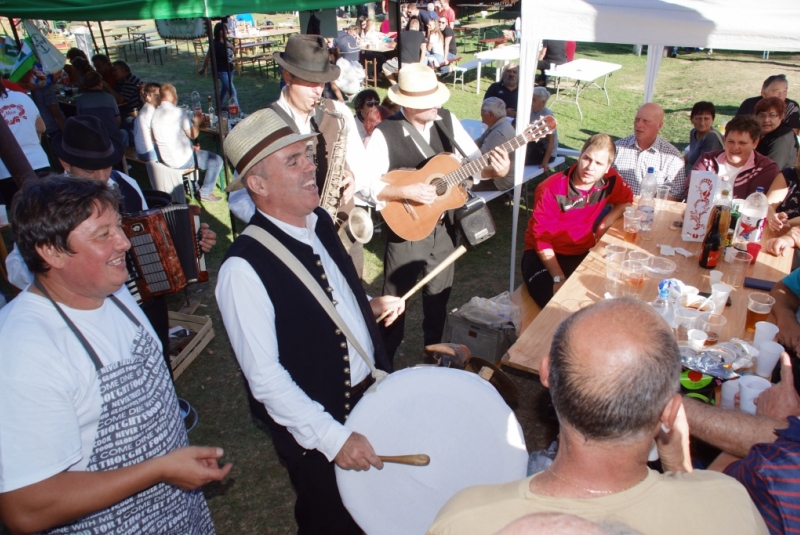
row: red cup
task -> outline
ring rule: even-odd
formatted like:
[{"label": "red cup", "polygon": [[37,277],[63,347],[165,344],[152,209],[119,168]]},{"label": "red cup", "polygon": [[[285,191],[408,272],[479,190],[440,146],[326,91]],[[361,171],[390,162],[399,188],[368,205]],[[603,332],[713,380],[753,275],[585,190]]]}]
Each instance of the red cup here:
[{"label": "red cup", "polygon": [[752,255],[751,266],[755,263],[758,255],[763,246],[759,243],[747,243],[747,252]]}]

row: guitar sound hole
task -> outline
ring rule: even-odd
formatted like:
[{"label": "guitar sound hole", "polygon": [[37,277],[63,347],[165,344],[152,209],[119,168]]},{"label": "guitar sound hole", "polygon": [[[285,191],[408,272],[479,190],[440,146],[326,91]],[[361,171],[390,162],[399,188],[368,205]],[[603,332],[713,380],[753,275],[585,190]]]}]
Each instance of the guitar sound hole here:
[{"label": "guitar sound hole", "polygon": [[446,195],[448,189],[445,181],[440,178],[436,179],[432,180],[430,184],[436,187],[436,192],[438,196]]}]

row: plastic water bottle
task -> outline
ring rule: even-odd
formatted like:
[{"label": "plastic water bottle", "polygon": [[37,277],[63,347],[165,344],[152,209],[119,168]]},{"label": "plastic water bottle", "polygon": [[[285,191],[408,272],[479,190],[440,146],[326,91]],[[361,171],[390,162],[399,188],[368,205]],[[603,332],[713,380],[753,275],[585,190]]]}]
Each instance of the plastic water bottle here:
[{"label": "plastic water bottle", "polygon": [[645,240],[652,240],[651,233],[655,217],[655,198],[657,193],[658,183],[654,173],[654,168],[649,166],[648,171],[641,184],[641,194],[638,203],[638,209],[642,214],[640,226],[640,236]]},{"label": "plastic water bottle", "polygon": [[209,124],[209,128],[213,129],[216,128],[217,123],[217,119],[216,112],[213,106],[212,98],[209,94],[208,99],[208,106]]},{"label": "plastic water bottle", "polygon": [[652,302],[650,304],[664,319],[671,327],[674,319],[674,312],[672,303],[670,299],[670,289],[663,281],[659,285],[659,293],[657,298]]},{"label": "plastic water bottle", "polygon": [[760,241],[768,212],[768,203],[767,198],[762,187],[758,187],[755,192],[749,195],[742,206],[735,231],[733,240],[734,244],[741,242],[755,243]]}]

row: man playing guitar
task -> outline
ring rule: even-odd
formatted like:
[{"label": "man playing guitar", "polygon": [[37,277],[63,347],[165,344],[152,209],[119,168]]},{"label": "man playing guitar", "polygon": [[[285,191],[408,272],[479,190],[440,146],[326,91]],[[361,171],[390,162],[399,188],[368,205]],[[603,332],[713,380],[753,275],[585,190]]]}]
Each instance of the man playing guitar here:
[{"label": "man playing guitar", "polygon": [[[393,85],[388,94],[390,99],[401,106],[401,110],[381,123],[373,133],[367,148],[371,164],[380,175],[401,168],[418,168],[433,156],[443,152],[458,154],[470,160],[482,154],[454,114],[440,107],[449,99],[449,91],[444,84],[439,83],[433,70],[421,64],[411,64],[403,67],[398,76],[398,83]],[[385,276],[383,294],[388,295],[403,295],[414,285],[421,272],[427,274],[455,249],[455,230],[451,216],[446,213],[428,236],[416,241],[406,241],[390,228],[388,233],[384,267]],[[425,286],[423,293],[423,328],[425,345],[441,342],[446,317],[447,305],[455,269],[451,265]],[[394,185],[382,181],[382,189],[376,194],[379,201],[410,201],[431,206],[437,199],[437,187],[426,183]],[[510,164],[508,154],[502,149],[494,149],[488,156],[488,164],[481,170],[479,178],[503,178],[508,172]],[[383,332],[387,354],[392,359],[403,338],[404,315]]]}]

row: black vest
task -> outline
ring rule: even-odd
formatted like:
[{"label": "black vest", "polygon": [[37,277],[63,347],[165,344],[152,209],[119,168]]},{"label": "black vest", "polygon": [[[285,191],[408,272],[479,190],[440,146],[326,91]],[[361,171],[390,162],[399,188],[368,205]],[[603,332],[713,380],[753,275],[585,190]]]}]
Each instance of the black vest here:
[{"label": "black vest", "polygon": [[133,214],[141,211],[144,209],[141,195],[138,192],[128,181],[121,177],[119,171],[113,170],[110,178],[117,184],[120,195],[122,198],[122,214]]},{"label": "black vest", "polygon": [[[283,262],[252,237],[240,235],[231,246],[224,258],[240,257],[251,265],[263,283],[275,309],[275,324],[280,363],[288,372],[297,385],[313,400],[321,404],[338,422],[343,423],[352,408],[349,402],[350,366],[346,336],[340,331],[301,281]],[[322,208],[315,208],[318,219],[315,231],[323,245],[342,273],[356,298],[369,331],[374,348],[375,367],[391,372],[391,365],[387,356],[371,309],[354,267],[335,231],[331,218]],[[250,223],[268,231],[292,253],[308,270],[332,300],[321,260],[310,247],[287,235],[260,213],[256,211]],[[276,428],[284,429],[269,418],[266,422]],[[265,410],[256,415],[264,418]]]},{"label": "black vest", "polygon": [[[389,148],[389,170],[402,169],[416,169],[422,167],[429,159],[424,156],[417,147],[413,139],[406,131],[403,126],[403,122],[408,123],[403,113],[399,111],[381,122],[377,127],[383,134]],[[455,152],[451,142],[440,130],[440,126],[446,128],[448,132],[453,132],[451,112],[439,108],[438,113],[442,120],[436,123],[445,123],[441,125],[434,124],[431,130],[431,138],[429,143],[435,154],[439,154],[443,152]],[[409,124],[410,128],[415,128],[414,126]]]}]

